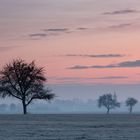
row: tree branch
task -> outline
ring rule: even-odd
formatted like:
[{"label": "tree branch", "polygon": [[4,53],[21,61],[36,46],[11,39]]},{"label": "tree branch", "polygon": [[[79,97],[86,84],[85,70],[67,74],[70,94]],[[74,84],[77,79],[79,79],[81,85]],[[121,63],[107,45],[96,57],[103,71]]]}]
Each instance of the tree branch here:
[{"label": "tree branch", "polygon": [[8,92],[9,94],[10,95],[18,99],[22,100],[23,99],[14,94],[9,90],[5,88],[0,87],[0,91],[3,92]]}]

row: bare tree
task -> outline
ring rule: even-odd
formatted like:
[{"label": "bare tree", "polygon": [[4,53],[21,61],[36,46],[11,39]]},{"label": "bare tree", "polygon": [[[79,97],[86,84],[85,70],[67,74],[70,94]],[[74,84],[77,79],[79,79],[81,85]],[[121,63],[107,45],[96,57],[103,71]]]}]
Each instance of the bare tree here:
[{"label": "bare tree", "polygon": [[4,98],[7,97],[13,97],[18,99],[22,102],[23,108],[23,113],[26,114],[27,114],[27,107],[32,101],[37,99],[50,100],[54,98],[54,94],[52,93],[50,89],[46,88],[48,89],[45,88],[46,79],[44,75],[44,70],[42,67],[38,67],[36,66],[34,61],[30,62],[32,63],[26,63],[24,60],[20,59],[16,59],[18,60],[14,60],[10,63],[5,65],[1,71],[0,72],[0,97]]},{"label": "bare tree", "polygon": [[128,98],[125,103],[126,103],[126,105],[129,109],[129,113],[132,114],[133,108],[138,102],[136,99],[132,98]]},{"label": "bare tree", "polygon": [[113,95],[109,93],[110,94],[105,94],[99,97],[98,102],[98,104],[99,108],[103,106],[107,109],[107,114],[109,114],[111,109],[115,109],[116,107],[120,107],[120,104],[117,100],[117,96],[115,94]]}]

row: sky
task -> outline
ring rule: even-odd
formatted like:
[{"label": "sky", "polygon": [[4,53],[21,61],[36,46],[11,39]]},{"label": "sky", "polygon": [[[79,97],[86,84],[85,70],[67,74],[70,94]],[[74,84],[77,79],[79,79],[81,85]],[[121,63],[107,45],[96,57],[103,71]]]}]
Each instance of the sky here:
[{"label": "sky", "polygon": [[0,0],[0,61],[1,59],[0,68],[13,59],[22,58],[28,62],[35,60],[38,66],[44,66],[48,80],[48,84],[54,91],[59,98],[78,98],[83,99],[96,98],[100,95],[108,92],[112,92],[116,91],[120,99],[124,100],[128,96],[133,96],[140,99],[140,19],[140,1],[136,0],[72,0],[68,1],[64,0]]}]

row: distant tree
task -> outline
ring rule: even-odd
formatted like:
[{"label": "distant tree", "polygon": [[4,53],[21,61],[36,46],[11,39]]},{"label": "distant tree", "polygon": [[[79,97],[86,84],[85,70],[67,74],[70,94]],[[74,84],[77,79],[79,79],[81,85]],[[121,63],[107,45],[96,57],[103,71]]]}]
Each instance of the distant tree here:
[{"label": "distant tree", "polygon": [[47,89],[45,88],[46,80],[46,79],[43,72],[44,72],[44,69],[42,67],[38,67],[36,66],[34,61],[30,62],[32,63],[26,63],[24,60],[20,59],[16,59],[18,60],[14,60],[10,63],[5,65],[1,71],[0,72],[0,97],[4,98],[7,97],[13,97],[19,99],[22,103],[23,109],[23,113],[26,114],[27,114],[27,107],[32,101],[37,99],[50,100],[54,98],[54,94],[52,94],[51,90],[47,88]]},{"label": "distant tree", "polygon": [[133,110],[133,108],[138,102],[136,99],[132,98],[128,98],[125,103],[126,103],[126,105],[129,109],[129,113],[131,114]]},{"label": "distant tree", "polygon": [[16,105],[13,103],[11,103],[9,107],[10,111],[12,112],[16,111]]},{"label": "distant tree", "polygon": [[5,112],[7,109],[8,105],[6,104],[0,104],[0,112]]},{"label": "distant tree", "polygon": [[113,95],[109,93],[110,94],[105,94],[99,97],[98,102],[98,104],[99,108],[103,106],[107,109],[107,114],[109,114],[111,109],[115,109],[116,107],[120,107],[120,103],[117,101],[117,97],[116,94]]}]

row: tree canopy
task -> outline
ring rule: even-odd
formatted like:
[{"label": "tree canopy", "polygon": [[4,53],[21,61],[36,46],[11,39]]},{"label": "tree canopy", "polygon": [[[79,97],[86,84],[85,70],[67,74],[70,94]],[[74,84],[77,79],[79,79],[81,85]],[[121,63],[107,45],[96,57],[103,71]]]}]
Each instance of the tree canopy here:
[{"label": "tree canopy", "polygon": [[21,59],[17,59],[15,60],[14,60],[10,63],[5,65],[1,71],[0,72],[0,97],[4,98],[7,97],[13,97],[18,99],[22,102],[23,108],[23,113],[26,114],[27,112],[27,107],[33,100],[40,99],[48,101],[54,98],[54,95],[50,89],[46,88],[46,80],[47,80],[44,75],[44,68],[42,67],[38,67],[36,66],[34,61],[30,62],[32,63],[27,63],[23,60]]},{"label": "tree canopy", "polygon": [[105,94],[99,97],[98,102],[98,106],[100,107],[104,106],[107,110],[107,114],[109,114],[111,109],[115,109],[116,107],[120,107],[120,104],[117,100],[117,98],[115,94],[114,93],[114,97],[110,92],[109,94]]},{"label": "tree canopy", "polygon": [[129,108],[129,113],[131,114],[134,106],[136,105],[138,101],[136,99],[132,98],[128,98],[126,101],[126,106],[130,107]]}]

